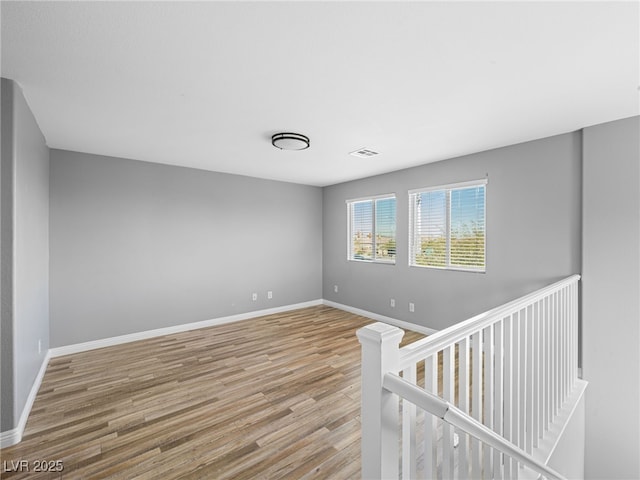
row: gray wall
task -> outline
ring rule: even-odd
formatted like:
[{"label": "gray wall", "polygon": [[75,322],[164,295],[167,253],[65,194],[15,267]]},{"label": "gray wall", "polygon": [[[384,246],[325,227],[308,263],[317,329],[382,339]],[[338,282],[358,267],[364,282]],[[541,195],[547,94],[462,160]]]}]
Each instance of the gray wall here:
[{"label": "gray wall", "polygon": [[[51,150],[51,344],[55,347],[318,299],[322,298],[322,192],[320,188],[143,162],[57,150]],[[252,292],[258,293],[258,301],[252,301]],[[267,300],[268,290],[273,291],[273,299]]]},{"label": "gray wall", "polygon": [[13,394],[14,390],[13,361],[13,190],[13,91],[13,82],[2,78],[0,91],[1,99],[1,127],[0,204],[0,341],[0,431],[7,431],[14,428],[14,403]]},{"label": "gray wall", "polygon": [[[324,191],[323,293],[325,299],[436,329],[441,329],[567,276],[580,271],[581,251],[581,133],[572,133],[480,153],[328,187]],[[487,262],[486,273],[447,271],[408,266],[408,190],[418,188],[485,178],[487,174]],[[347,261],[347,199],[395,192],[397,199],[397,257],[395,265],[378,264]],[[408,302],[415,302],[415,313],[408,313]],[[390,298],[396,298],[396,308],[390,308]],[[333,285],[338,285],[339,292],[334,294]]]},{"label": "gray wall", "polygon": [[16,427],[35,379],[49,347],[49,152],[44,138],[18,85],[9,80],[2,79],[2,278],[2,386],[2,432]]},{"label": "gray wall", "polygon": [[586,399],[586,478],[640,479],[640,353],[640,219],[640,116],[584,129],[583,238],[582,320],[583,324],[583,376],[589,383]]}]

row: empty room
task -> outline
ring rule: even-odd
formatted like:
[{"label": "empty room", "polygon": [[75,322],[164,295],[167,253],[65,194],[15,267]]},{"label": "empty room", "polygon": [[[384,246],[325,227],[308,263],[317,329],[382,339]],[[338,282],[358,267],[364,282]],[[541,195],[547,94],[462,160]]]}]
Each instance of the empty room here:
[{"label": "empty room", "polygon": [[639,479],[640,471],[640,1],[509,2],[175,1],[0,1],[1,64],[0,274],[0,479],[273,479],[280,478]]}]

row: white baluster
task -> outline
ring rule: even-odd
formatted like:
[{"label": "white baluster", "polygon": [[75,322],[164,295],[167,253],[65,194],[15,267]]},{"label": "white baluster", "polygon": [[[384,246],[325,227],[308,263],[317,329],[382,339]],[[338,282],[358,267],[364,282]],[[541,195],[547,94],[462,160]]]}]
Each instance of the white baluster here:
[{"label": "white baluster", "polygon": [[[470,389],[470,343],[469,338],[463,338],[458,344],[458,383],[459,393],[458,408],[468,414],[470,410],[470,403],[469,399]],[[458,464],[459,478],[468,478],[470,465],[469,458],[469,436],[460,432],[459,445]]]},{"label": "white baluster", "polygon": [[[436,480],[437,478],[437,458],[438,436],[437,430],[438,422],[437,418],[428,412],[425,412],[424,429],[424,469],[426,478]],[[438,369],[437,354],[425,358],[425,390],[431,393],[438,394]]]},{"label": "white baluster", "polygon": [[[416,433],[416,407],[413,403],[402,400],[402,407],[402,477],[404,479],[414,479],[417,477],[416,468],[417,464]],[[416,383],[416,365],[411,365],[403,370],[403,378],[415,385]]]},{"label": "white baluster", "polygon": [[572,334],[573,342],[573,370],[572,374],[574,383],[578,376],[578,310],[578,281],[576,280],[573,285],[573,336]]},{"label": "white baluster", "polygon": [[539,301],[533,305],[533,332],[532,336],[533,340],[533,364],[534,368],[533,381],[533,428],[532,432],[533,444],[533,448],[537,448],[539,444],[540,432],[541,407],[542,403],[541,396],[541,364],[542,360],[541,355],[541,302]]},{"label": "white baluster", "polygon": [[[494,412],[494,341],[493,337],[494,329],[494,325],[490,325],[483,330],[483,350],[484,354],[483,371],[484,385],[483,389],[484,395],[484,424],[493,430]],[[484,455],[483,466],[486,478],[491,478],[493,470],[493,451],[488,445],[484,445]]]},{"label": "white baluster", "polygon": [[553,363],[552,354],[552,298],[548,295],[545,299],[545,356],[545,392],[545,429],[547,432],[550,427],[552,419],[552,405],[553,391],[552,386],[553,380],[552,367]]},{"label": "white baluster", "polygon": [[[496,433],[503,435],[504,413],[504,326],[503,328],[504,320],[499,320],[494,327],[494,366],[495,370],[494,377],[494,409],[493,428]],[[493,478],[498,479],[503,478],[502,473],[502,460],[503,456],[498,450],[494,450],[493,469]]]},{"label": "white baluster", "polygon": [[553,302],[554,306],[553,319],[553,368],[553,418],[555,419],[560,409],[560,296],[557,291],[553,295]]},{"label": "white baluster", "polygon": [[[454,403],[455,373],[455,367],[454,346],[449,346],[444,349],[442,353],[443,357],[443,398],[452,404]],[[447,424],[443,424],[443,455],[442,474],[444,479],[452,479],[454,476],[454,431],[453,427]]]},{"label": "white baluster", "polygon": [[[509,316],[503,321],[504,327],[504,344],[505,346],[504,359],[505,372],[504,377],[504,423],[503,427],[504,437],[514,443],[513,440],[513,410],[515,390],[514,385],[514,357],[513,352],[514,348],[513,325],[513,317]],[[504,462],[504,477],[508,479],[513,478],[513,460],[509,457],[505,457]]]},{"label": "white baluster", "polygon": [[524,450],[526,446],[525,440],[526,434],[526,430],[527,407],[526,403],[527,367],[527,319],[526,308],[519,311],[519,321],[520,325],[519,334],[519,353],[520,357],[519,364],[520,371],[519,380],[519,410],[520,414],[519,419],[519,427],[518,446]]},{"label": "white baluster", "polygon": [[525,324],[524,324],[526,335],[525,341],[526,343],[526,374],[524,378],[525,396],[525,408],[526,410],[524,431],[525,433],[525,445],[524,450],[528,453],[532,453],[533,437],[533,425],[534,409],[533,398],[535,394],[534,387],[534,346],[533,341],[534,325],[533,306],[525,308]]},{"label": "white baluster", "polygon": [[550,372],[550,390],[551,400],[550,404],[551,408],[550,413],[550,423],[554,422],[557,411],[557,370],[558,366],[557,357],[557,346],[556,342],[557,334],[557,301],[555,293],[550,296],[551,305],[550,316],[550,361],[551,365]]},{"label": "white baluster", "polygon": [[566,401],[570,394],[572,382],[572,337],[571,333],[572,319],[572,306],[571,285],[568,285],[565,289],[565,307],[566,311],[565,316],[565,343],[564,347],[565,355],[565,396],[564,400]]},{"label": "white baluster", "polygon": [[567,367],[566,363],[567,359],[567,353],[566,346],[567,344],[566,329],[567,320],[566,315],[567,311],[566,298],[566,289],[559,290],[560,300],[560,316],[559,320],[560,332],[559,352],[560,356],[560,406],[562,406],[566,397]]},{"label": "white baluster", "polygon": [[521,340],[521,332],[520,313],[517,312],[512,315],[513,321],[513,386],[513,398],[512,413],[513,417],[512,432],[512,442],[521,447],[520,440],[521,418],[524,414],[521,408],[521,393],[522,373],[521,369],[522,359],[522,353],[523,348]]},{"label": "white baluster", "polygon": [[577,334],[575,323],[575,313],[576,295],[575,282],[570,285],[570,336],[569,341],[570,347],[570,351],[569,355],[570,361],[569,373],[570,379],[569,385],[570,391],[572,390],[577,376],[576,362],[577,358],[577,352],[575,348],[575,341]]},{"label": "white baluster", "polygon": [[[478,332],[472,335],[472,417],[482,422],[482,407],[483,403],[482,380],[482,332]],[[471,439],[472,447],[472,478],[477,479],[482,477],[482,450],[483,446],[477,439]]]}]

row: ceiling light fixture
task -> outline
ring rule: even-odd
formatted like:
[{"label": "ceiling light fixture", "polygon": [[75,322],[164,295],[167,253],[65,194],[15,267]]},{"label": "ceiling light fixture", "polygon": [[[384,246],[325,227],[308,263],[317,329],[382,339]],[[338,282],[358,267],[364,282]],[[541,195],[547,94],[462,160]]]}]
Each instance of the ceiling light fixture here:
[{"label": "ceiling light fixture", "polygon": [[309,138],[304,135],[295,133],[287,132],[282,133],[277,133],[272,136],[272,145],[282,150],[303,150],[309,148],[310,144]]}]

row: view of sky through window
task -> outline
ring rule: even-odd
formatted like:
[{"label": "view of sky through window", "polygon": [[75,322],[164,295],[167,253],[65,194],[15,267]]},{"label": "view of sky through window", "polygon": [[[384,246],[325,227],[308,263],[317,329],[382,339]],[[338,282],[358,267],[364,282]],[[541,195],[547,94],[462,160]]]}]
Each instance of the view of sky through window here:
[{"label": "view of sky through window", "polygon": [[349,259],[388,262],[394,262],[396,253],[396,197],[373,198],[348,202],[349,215],[350,219],[349,232],[350,241],[349,248]]},{"label": "view of sky through window", "polygon": [[459,188],[447,188],[411,193],[413,232],[410,265],[479,270],[485,270],[485,194],[486,188],[483,183]]}]

